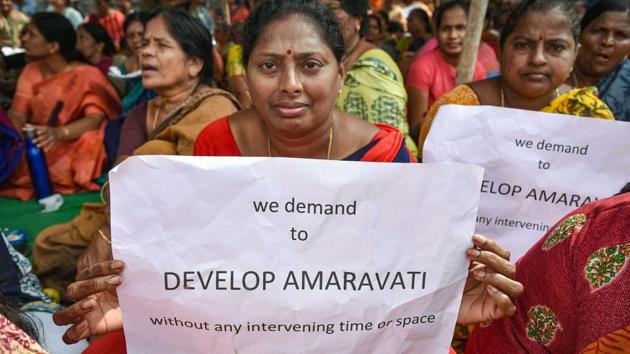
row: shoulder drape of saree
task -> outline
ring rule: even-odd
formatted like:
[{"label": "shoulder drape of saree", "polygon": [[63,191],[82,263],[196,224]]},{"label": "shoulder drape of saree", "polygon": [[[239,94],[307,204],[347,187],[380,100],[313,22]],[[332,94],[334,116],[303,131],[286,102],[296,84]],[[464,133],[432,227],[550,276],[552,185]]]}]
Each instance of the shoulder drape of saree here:
[{"label": "shoulder drape of saree", "polygon": [[153,155],[157,154],[168,155],[192,155],[194,143],[199,133],[211,122],[236,112],[240,107],[238,101],[234,96],[223,90],[212,88],[206,88],[196,93],[188,100],[168,114],[164,122],[149,136],[150,140],[135,150],[133,155]]},{"label": "shoulder drape of saree", "polygon": [[597,96],[597,87],[584,87],[582,88],[576,88],[558,97],[552,101],[550,105],[540,110],[543,112],[564,114],[594,118],[598,118],[611,120],[614,119],[614,115],[607,105]]},{"label": "shoulder drape of saree", "polygon": [[377,162],[394,162],[401,152],[401,148],[406,151],[402,152],[407,154],[410,162],[415,162],[414,156],[410,149],[404,144],[405,136],[398,130],[386,124],[375,124],[379,129],[379,131],[372,140],[377,142],[364,154],[360,161]]},{"label": "shoulder drape of saree", "polygon": [[63,107],[59,113],[58,119],[59,125],[64,125],[75,120],[82,118],[89,113],[99,113],[111,120],[117,116],[121,108],[120,100],[114,88],[98,69],[87,65],[80,65],[72,70],[56,75],[33,85],[31,102],[32,122],[41,125],[46,124],[54,107],[59,101],[63,102]]}]

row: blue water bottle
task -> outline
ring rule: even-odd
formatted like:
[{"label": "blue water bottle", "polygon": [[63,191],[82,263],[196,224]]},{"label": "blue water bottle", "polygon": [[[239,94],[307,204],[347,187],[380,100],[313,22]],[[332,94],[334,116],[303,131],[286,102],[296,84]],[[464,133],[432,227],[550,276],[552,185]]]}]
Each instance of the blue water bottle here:
[{"label": "blue water bottle", "polygon": [[45,157],[44,151],[33,142],[33,138],[35,137],[35,128],[31,127],[24,127],[23,131],[26,138],[26,147],[25,152],[28,164],[30,174],[35,193],[38,200],[48,197],[53,194],[52,187]]}]

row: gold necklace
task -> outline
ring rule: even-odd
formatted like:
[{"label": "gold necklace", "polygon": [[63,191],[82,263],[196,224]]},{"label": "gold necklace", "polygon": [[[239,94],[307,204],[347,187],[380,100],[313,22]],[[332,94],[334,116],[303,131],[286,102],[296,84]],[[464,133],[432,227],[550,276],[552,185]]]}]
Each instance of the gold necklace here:
[{"label": "gold necklace", "polygon": [[[332,150],[333,140],[333,128],[332,123],[329,130],[329,140],[327,152],[327,160],[330,160]],[[268,157],[272,157],[271,146],[271,144],[269,134],[267,134]]]},{"label": "gold necklace", "polygon": [[[502,83],[500,86],[500,101],[501,107],[505,107],[505,97]],[[560,92],[559,88],[556,88],[556,97],[554,98],[558,98],[560,96]]]}]

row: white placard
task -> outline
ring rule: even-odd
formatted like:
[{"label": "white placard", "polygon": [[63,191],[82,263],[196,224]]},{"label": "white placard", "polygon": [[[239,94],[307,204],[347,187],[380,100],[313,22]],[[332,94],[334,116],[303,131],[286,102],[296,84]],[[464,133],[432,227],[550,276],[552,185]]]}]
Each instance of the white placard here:
[{"label": "white placard", "polygon": [[130,158],[110,173],[113,253],[116,258],[127,262],[119,292],[129,353],[398,353],[419,352],[447,354],[468,269],[465,251],[471,244],[483,171],[480,167],[458,164],[420,165],[268,158],[138,156]]},{"label": "white placard", "polygon": [[630,178],[630,123],[487,106],[469,106],[449,105],[440,108],[430,131],[423,150],[423,162],[457,162],[474,164],[485,168],[477,226],[477,232],[493,238],[511,251],[514,260],[523,255],[551,227],[569,212],[589,202],[616,194]]}]

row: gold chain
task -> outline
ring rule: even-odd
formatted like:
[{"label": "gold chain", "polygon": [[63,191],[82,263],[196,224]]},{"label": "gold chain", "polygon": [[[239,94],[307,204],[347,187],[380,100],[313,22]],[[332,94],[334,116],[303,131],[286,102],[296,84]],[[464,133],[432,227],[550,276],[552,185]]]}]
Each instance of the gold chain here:
[{"label": "gold chain", "polygon": [[[501,107],[505,107],[505,97],[502,83],[500,86],[500,105]],[[558,98],[560,96],[560,92],[559,88],[556,88],[556,97],[554,98]]]},{"label": "gold chain", "polygon": [[[329,130],[329,140],[327,152],[327,160],[330,160],[331,156],[333,141],[333,127],[331,123],[331,126]],[[267,136],[268,157],[272,157],[271,147],[271,143],[270,138],[268,133]]]},{"label": "gold chain", "polygon": [[100,228],[98,229],[97,230],[101,238],[103,238],[107,243],[111,245],[111,240],[105,235],[103,231]]}]

